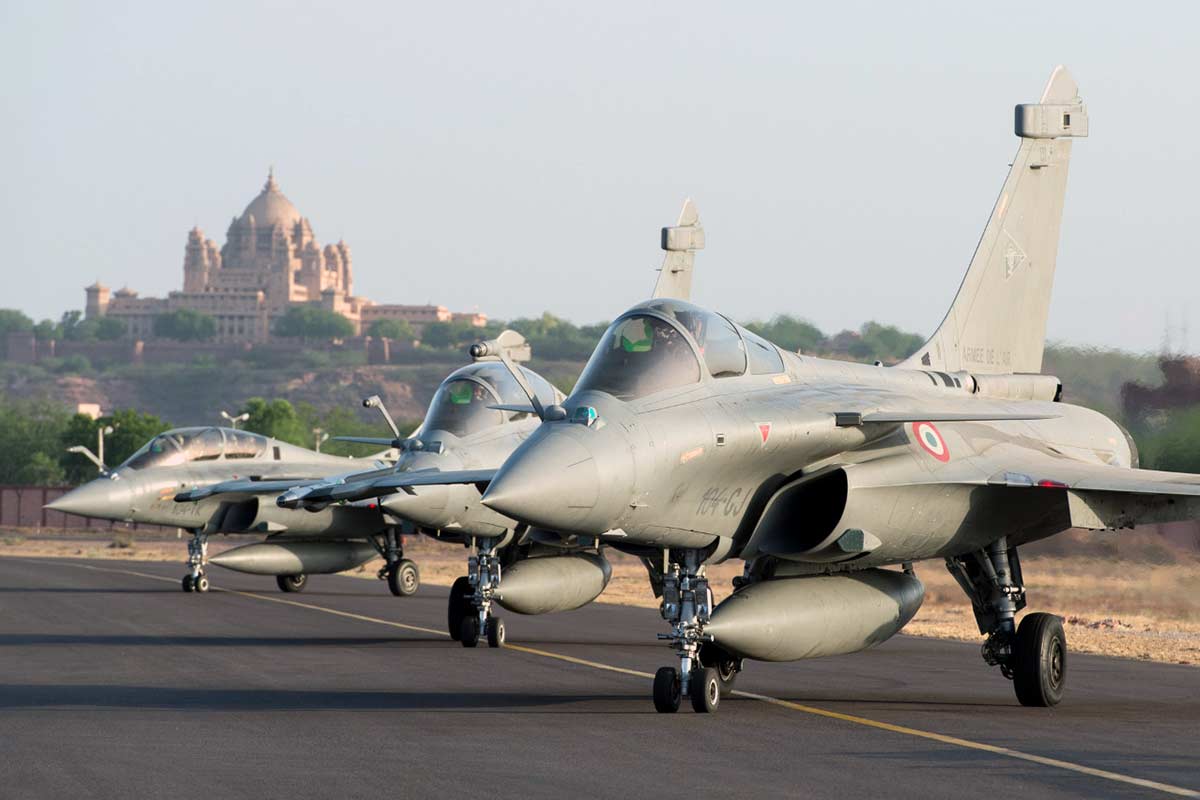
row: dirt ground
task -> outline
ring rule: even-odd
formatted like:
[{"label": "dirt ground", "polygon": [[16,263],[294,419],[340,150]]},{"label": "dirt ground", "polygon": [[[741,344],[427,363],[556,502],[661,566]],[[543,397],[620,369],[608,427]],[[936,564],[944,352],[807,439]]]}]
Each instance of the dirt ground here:
[{"label": "dirt ground", "polygon": [[[1200,552],[1189,534],[1172,539],[1144,532],[1115,534],[1072,532],[1023,549],[1022,564],[1031,610],[1054,612],[1064,618],[1069,644],[1074,651],[1170,663],[1200,665]],[[0,555],[124,559],[183,562],[186,557],[186,538],[160,534],[98,532],[0,531]],[[968,602],[941,562],[919,562],[916,572],[928,589],[923,606],[904,631],[909,634],[981,643]],[[463,573],[467,551],[422,537],[410,537],[405,552],[418,563],[424,583],[447,586]],[[636,559],[609,551],[614,578],[597,602],[657,607],[642,566]],[[741,562],[732,561],[709,568],[718,602],[730,593],[732,578],[741,572]],[[209,555],[253,538],[213,538]],[[380,563],[374,560],[348,574],[373,581]]]}]

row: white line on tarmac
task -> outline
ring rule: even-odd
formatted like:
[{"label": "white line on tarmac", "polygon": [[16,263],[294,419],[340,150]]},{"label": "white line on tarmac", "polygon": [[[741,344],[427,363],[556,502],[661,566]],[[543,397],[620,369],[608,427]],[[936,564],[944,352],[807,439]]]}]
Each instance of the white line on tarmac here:
[{"label": "white line on tarmac", "polygon": [[[1002,756],[1124,784],[1153,790],[1181,797],[1200,798],[1200,792],[1183,787],[1140,778],[1007,748],[805,705],[765,695],[736,690],[732,694],[774,706],[881,730]],[[214,586],[213,591],[316,611],[355,620],[439,636],[450,637],[445,631],[386,620],[292,600]],[[653,674],[521,645],[505,644],[506,649],[595,669],[652,680]],[[63,565],[95,571],[129,575],[177,585],[178,580],[137,571],[80,564],[67,561],[47,561],[28,559],[45,565]]]}]

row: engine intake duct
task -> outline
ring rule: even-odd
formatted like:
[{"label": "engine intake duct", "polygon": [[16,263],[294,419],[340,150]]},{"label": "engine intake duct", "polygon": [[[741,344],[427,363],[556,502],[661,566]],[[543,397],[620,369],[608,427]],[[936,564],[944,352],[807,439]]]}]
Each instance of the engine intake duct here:
[{"label": "engine intake duct", "polygon": [[501,606],[516,613],[533,615],[577,609],[591,602],[603,592],[611,577],[611,565],[602,555],[591,553],[577,553],[566,555],[552,555],[524,559],[507,568],[503,572],[496,599]]},{"label": "engine intake duct", "polygon": [[915,576],[891,570],[870,569],[839,575],[773,579],[748,585],[717,605],[705,630],[721,647],[738,656],[767,661],[788,661],[851,653],[881,643],[897,633],[915,614],[923,601],[925,588]]}]

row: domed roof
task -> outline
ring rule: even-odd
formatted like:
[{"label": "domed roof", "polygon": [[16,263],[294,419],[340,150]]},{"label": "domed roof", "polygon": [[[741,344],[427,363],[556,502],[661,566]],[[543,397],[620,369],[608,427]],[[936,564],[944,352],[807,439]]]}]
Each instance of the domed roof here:
[{"label": "domed roof", "polygon": [[272,168],[260,194],[248,205],[240,218],[243,223],[248,222],[248,218],[252,215],[256,226],[260,228],[273,226],[278,224],[288,231],[301,219],[301,215],[291,202],[282,194],[274,178]]}]

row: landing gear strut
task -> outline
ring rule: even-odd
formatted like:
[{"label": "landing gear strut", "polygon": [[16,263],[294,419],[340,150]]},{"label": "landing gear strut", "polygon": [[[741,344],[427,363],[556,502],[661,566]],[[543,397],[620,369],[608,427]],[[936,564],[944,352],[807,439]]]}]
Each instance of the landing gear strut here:
[{"label": "landing gear strut", "polygon": [[402,541],[395,528],[389,528],[384,536],[384,542],[381,547],[376,541],[376,547],[384,558],[386,563],[377,574],[378,579],[387,581],[389,589],[394,596],[405,597],[415,594],[420,585],[420,575],[416,563],[403,557],[403,548]]},{"label": "landing gear strut", "polygon": [[502,647],[505,642],[505,629],[503,620],[492,615],[492,606],[495,594],[500,584],[501,570],[500,560],[496,553],[496,540],[486,539],[478,545],[477,552],[468,559],[468,575],[457,579],[452,589],[448,609],[448,623],[451,636],[468,648],[475,648],[482,637],[486,637],[489,646],[495,648]]},{"label": "landing gear strut", "polygon": [[206,574],[208,534],[201,529],[194,529],[188,544],[188,572],[182,579],[181,587],[184,592],[198,592],[203,593],[209,591],[209,581]]},{"label": "landing gear strut", "polygon": [[1017,548],[1009,546],[1005,537],[979,551],[945,560],[948,569],[970,599],[979,629],[987,638],[982,648],[982,657],[988,665],[999,666],[1003,676],[1013,681],[1016,695],[1021,705],[1047,707],[1056,705],[1061,701],[1065,687],[1067,646],[1061,620],[1054,615],[1043,613],[1026,614],[1017,628],[1014,615],[1027,605]]},{"label": "landing gear strut", "polygon": [[741,667],[740,662],[730,657],[714,645],[704,630],[712,611],[712,593],[705,575],[700,551],[688,550],[683,552],[682,561],[674,562],[663,573],[661,614],[672,626],[671,633],[658,635],[658,639],[669,641],[679,659],[680,668],[662,667],[655,674],[653,696],[656,710],[661,713],[673,713],[678,710],[683,696],[688,695],[694,710],[700,713],[716,712],[722,697],[731,691],[734,678]]}]

